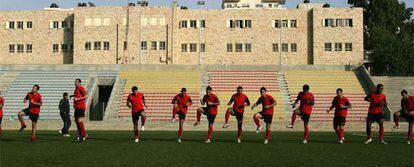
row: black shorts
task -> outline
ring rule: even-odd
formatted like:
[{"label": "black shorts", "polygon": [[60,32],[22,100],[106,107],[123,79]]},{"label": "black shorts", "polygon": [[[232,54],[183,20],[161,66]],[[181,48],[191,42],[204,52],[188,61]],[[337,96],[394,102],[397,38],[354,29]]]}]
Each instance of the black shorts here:
[{"label": "black shorts", "polygon": [[208,119],[209,123],[214,123],[216,116],[211,114],[211,113],[207,107],[203,107],[204,112],[202,113],[207,116],[207,121]]},{"label": "black shorts", "polygon": [[258,112],[257,114],[260,114],[262,118],[260,119],[263,119],[265,123],[270,124],[272,123],[273,115],[266,115],[262,112]]},{"label": "black shorts", "polygon": [[414,116],[411,116],[407,113],[413,112],[414,112],[414,111],[411,111],[406,113],[404,118],[405,118],[408,123],[414,123]]},{"label": "black shorts", "polygon": [[133,122],[137,122],[138,121],[140,116],[142,116],[142,112],[144,112],[144,110],[141,110],[137,112],[132,112],[132,118]]},{"label": "black shorts", "polygon": [[0,126],[2,122],[2,117],[0,117]]},{"label": "black shorts", "polygon": [[37,122],[39,117],[39,114],[34,114],[30,112],[29,108],[24,109],[22,111],[24,112],[25,116],[29,116],[29,119],[33,122]]},{"label": "black shorts", "polygon": [[338,126],[345,126],[346,121],[346,117],[336,116],[334,116],[333,122],[333,126],[335,130]]},{"label": "black shorts", "polygon": [[237,117],[235,118],[239,121],[243,121],[244,115],[244,113],[242,113],[235,111],[232,107],[232,112],[230,112],[231,115]]},{"label": "black shorts", "polygon": [[371,114],[369,113],[367,117],[367,122],[378,122],[378,123],[386,117],[383,116],[385,115],[381,113],[379,114]]},{"label": "black shorts", "polygon": [[307,113],[300,112],[300,114],[299,114],[301,118],[304,122],[309,122],[310,118],[310,115],[306,114]]},{"label": "black shorts", "polygon": [[75,109],[74,116],[75,118],[84,117],[85,117],[85,110],[81,109]]},{"label": "black shorts", "polygon": [[186,114],[182,112],[180,111],[182,110],[178,110],[177,113],[180,120],[185,120],[186,116]]}]

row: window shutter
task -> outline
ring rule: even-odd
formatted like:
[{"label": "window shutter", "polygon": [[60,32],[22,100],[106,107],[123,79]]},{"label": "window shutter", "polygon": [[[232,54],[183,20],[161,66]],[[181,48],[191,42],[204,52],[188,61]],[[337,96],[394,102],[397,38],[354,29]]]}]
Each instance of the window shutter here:
[{"label": "window shutter", "polygon": [[8,20],[5,24],[5,28],[8,29],[9,29],[9,24]]},{"label": "window shutter", "polygon": [[196,23],[196,28],[200,28],[201,26],[200,20],[198,20],[196,21],[197,25]]},{"label": "window shutter", "polygon": [[272,29],[273,28],[277,27],[274,25],[276,25],[276,21],[274,20],[272,20],[271,25]]},{"label": "window shutter", "polygon": [[53,21],[50,21],[49,28],[52,29],[53,29]]},{"label": "window shutter", "polygon": [[327,26],[325,25],[325,21],[326,20],[322,19],[322,27],[323,27]]},{"label": "window shutter", "polygon": [[227,20],[227,28],[232,28],[230,27],[231,25],[231,20]]}]

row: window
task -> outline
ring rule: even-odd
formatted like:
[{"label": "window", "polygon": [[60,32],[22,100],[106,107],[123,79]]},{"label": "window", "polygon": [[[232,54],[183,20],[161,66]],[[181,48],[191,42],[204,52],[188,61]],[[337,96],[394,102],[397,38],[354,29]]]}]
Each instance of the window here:
[{"label": "window", "polygon": [[243,50],[243,44],[241,43],[236,43],[235,46],[235,51],[238,52],[242,52]]},{"label": "window", "polygon": [[128,45],[127,41],[124,41],[124,46],[123,44],[124,50],[126,50],[128,49]]},{"label": "window", "polygon": [[288,52],[288,44],[287,43],[283,43],[282,46],[282,52]]},{"label": "window", "polygon": [[281,21],[279,20],[275,20],[275,24],[274,27],[276,28],[280,28],[281,26]]},{"label": "window", "polygon": [[197,44],[193,43],[191,43],[190,46],[190,52],[196,52],[197,50]]},{"label": "window", "polygon": [[197,21],[195,20],[190,20],[190,28],[197,28]]},{"label": "window", "polygon": [[242,8],[250,8],[250,4],[246,3],[244,3],[243,5],[242,3]]},{"label": "window", "polygon": [[34,24],[30,21],[28,21],[26,25],[27,30],[28,29],[32,29],[33,25]]},{"label": "window", "polygon": [[101,50],[101,42],[100,41],[96,41],[95,43],[94,41],[94,50]]},{"label": "window", "polygon": [[104,41],[106,42],[103,42],[104,48],[104,50],[109,50],[110,48],[110,43],[108,41]]},{"label": "window", "polygon": [[336,19],[336,26],[339,27],[343,27],[344,26],[343,21],[343,19]]},{"label": "window", "polygon": [[282,20],[281,24],[283,28],[284,26],[284,28],[288,27],[288,20]]},{"label": "window", "polygon": [[74,49],[73,44],[69,44],[69,48],[72,53]]},{"label": "window", "polygon": [[205,52],[206,48],[206,47],[205,43],[201,43],[200,46],[200,52]]},{"label": "window", "polygon": [[235,20],[235,28],[243,28],[243,20]]},{"label": "window", "polygon": [[188,21],[185,20],[181,21],[181,28],[187,28],[187,22]]},{"label": "window", "polygon": [[58,29],[59,27],[59,22],[57,21],[53,21],[53,27],[54,29]]},{"label": "window", "polygon": [[23,21],[18,21],[17,24],[17,29],[23,29]]},{"label": "window", "polygon": [[141,50],[147,50],[147,41],[142,41],[141,44]]},{"label": "window", "polygon": [[69,48],[67,44],[62,44],[61,46],[62,52],[68,52],[69,50]]},{"label": "window", "polygon": [[296,28],[297,26],[297,20],[290,20],[290,27],[292,28]]},{"label": "window", "polygon": [[70,23],[70,27],[73,28],[74,28],[74,21],[71,21]]},{"label": "window", "polygon": [[59,52],[59,45],[57,44],[53,44],[53,53],[55,53]]},{"label": "window", "polygon": [[274,52],[279,52],[279,45],[277,43],[273,43],[272,46],[273,53]]},{"label": "window", "polygon": [[68,26],[67,27],[67,22],[65,21],[63,21],[61,22],[62,28],[67,28]]},{"label": "window", "polygon": [[258,8],[263,8],[263,4],[256,4],[255,7]]},{"label": "window", "polygon": [[9,53],[15,53],[15,45],[14,44],[10,44],[9,47]]},{"label": "window", "polygon": [[159,44],[159,50],[166,50],[166,42],[164,41],[160,41]]},{"label": "window", "polygon": [[151,41],[151,50],[157,50],[157,41]]},{"label": "window", "polygon": [[333,27],[333,19],[325,19],[324,26],[327,27]]},{"label": "window", "polygon": [[345,26],[349,27],[353,27],[353,20],[351,19],[345,19]]},{"label": "window", "polygon": [[201,20],[200,23],[200,27],[202,28],[206,28],[206,21],[205,20]]},{"label": "window", "polygon": [[235,28],[235,21],[231,20],[229,20],[229,24],[230,28]]},{"label": "window", "polygon": [[9,22],[9,29],[14,29],[15,27],[15,22],[11,22],[13,21]]},{"label": "window", "polygon": [[246,43],[245,46],[245,52],[251,52],[251,43]]},{"label": "window", "polygon": [[91,42],[86,42],[85,45],[85,50],[91,50]]},{"label": "window", "polygon": [[342,43],[335,43],[335,51],[342,51]]},{"label": "window", "polygon": [[345,51],[352,51],[352,43],[345,43]]},{"label": "window", "polygon": [[23,53],[24,51],[24,45],[22,44],[18,44],[17,47],[17,53]]},{"label": "window", "polygon": [[252,21],[250,20],[245,20],[245,26],[244,27],[248,28],[252,28]]},{"label": "window", "polygon": [[325,51],[332,51],[332,43],[325,43]]},{"label": "window", "polygon": [[187,52],[187,44],[183,43],[182,45],[181,43],[181,52]]},{"label": "window", "polygon": [[233,52],[233,44],[231,43],[227,43],[227,52]]},{"label": "window", "polygon": [[32,53],[32,48],[33,50],[32,44],[27,44],[26,47],[26,53]]},{"label": "window", "polygon": [[297,44],[296,43],[292,43],[291,46],[290,50],[291,48],[291,52],[297,52]]}]

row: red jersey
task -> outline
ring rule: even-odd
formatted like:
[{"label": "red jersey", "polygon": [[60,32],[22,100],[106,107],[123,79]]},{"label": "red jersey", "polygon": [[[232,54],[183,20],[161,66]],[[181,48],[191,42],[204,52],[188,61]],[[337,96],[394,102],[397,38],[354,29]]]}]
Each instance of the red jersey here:
[{"label": "red jersey", "polygon": [[265,110],[265,106],[268,106],[276,102],[276,101],[271,95],[267,95],[267,93],[265,97],[261,96],[260,97],[256,103],[256,105],[262,104],[262,111],[264,115],[273,115],[274,111],[274,107],[273,107],[266,109]]},{"label": "red jersey", "polygon": [[314,99],[314,97],[312,93],[308,92],[299,92],[298,96],[297,94],[297,99],[301,100],[300,101],[300,108],[299,106],[300,111],[308,115],[310,115],[313,109]]},{"label": "red jersey", "polygon": [[[87,93],[84,87],[82,86],[78,86],[77,88],[76,86],[74,93],[74,97],[79,98],[84,97]],[[83,100],[74,101],[73,105],[75,109],[79,109],[86,110],[86,99],[81,99]]]},{"label": "red jersey", "polygon": [[408,96],[408,98],[402,98],[401,101],[401,108],[408,111],[408,112],[413,111],[414,111],[414,96]]},{"label": "red jersey", "polygon": [[245,94],[241,93],[242,94],[237,93],[233,95],[232,96],[229,103],[233,103],[233,110],[236,112],[240,113],[244,113],[245,104],[246,102],[249,106],[250,104],[250,102],[248,98]]},{"label": "red jersey", "polygon": [[335,116],[346,117],[347,115],[348,109],[344,106],[350,106],[351,104],[347,98],[343,96],[341,99],[339,96],[335,96],[337,97],[334,97],[332,102],[332,106],[335,107]]},{"label": "red jersey", "polygon": [[381,114],[383,112],[382,108],[386,102],[386,96],[383,94],[371,93],[371,94],[366,97],[370,99],[371,99],[370,105],[369,107],[369,111],[367,111],[371,114]]},{"label": "red jersey", "polygon": [[0,117],[3,117],[3,109],[2,109],[4,106],[4,100],[1,96],[0,98],[0,105],[2,105],[2,107],[0,109]]},{"label": "red jersey", "polygon": [[37,103],[42,103],[42,97],[40,93],[37,93],[29,92],[24,99],[29,101],[29,111],[33,114],[39,114],[40,112],[40,105],[33,104],[32,101],[36,102]]},{"label": "red jersey", "polygon": [[188,108],[187,104],[190,103],[192,103],[192,100],[189,95],[186,94],[182,96],[181,94],[177,94],[173,99],[173,103],[176,102],[177,102],[178,107],[181,112],[185,114],[187,114]]},{"label": "red jersey", "polygon": [[131,93],[128,97],[127,100],[130,104],[131,102],[132,108],[131,106],[132,112],[138,112],[144,110],[143,102],[144,98],[144,97],[143,93],[138,92],[135,94]]},{"label": "red jersey", "polygon": [[[205,103],[209,102],[212,103],[219,103],[219,99],[218,98],[215,94],[211,93],[209,94],[204,95],[203,100],[201,100]],[[209,110],[211,114],[215,116],[216,114],[217,116],[218,109],[218,105],[207,105],[207,109]]]}]

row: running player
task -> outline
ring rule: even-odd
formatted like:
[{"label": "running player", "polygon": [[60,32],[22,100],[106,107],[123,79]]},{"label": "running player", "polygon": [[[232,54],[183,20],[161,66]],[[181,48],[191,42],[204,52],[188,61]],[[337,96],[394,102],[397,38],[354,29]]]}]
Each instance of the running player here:
[{"label": "running player", "polygon": [[250,102],[248,98],[244,93],[243,95],[243,89],[240,85],[238,88],[237,86],[237,93],[232,95],[232,96],[228,104],[229,105],[233,104],[233,107],[229,107],[226,112],[225,117],[225,123],[223,126],[223,128],[227,128],[230,115],[231,115],[235,116],[237,120],[238,126],[237,142],[240,143],[241,143],[242,128],[244,110],[245,106],[250,106]]},{"label": "running player", "polygon": [[19,112],[18,113],[18,117],[21,124],[21,129],[20,127],[19,132],[21,132],[27,127],[24,121],[23,117],[25,116],[29,116],[29,118],[32,122],[32,134],[31,141],[35,143],[36,135],[36,125],[39,117],[40,109],[41,105],[42,107],[42,97],[40,93],[37,91],[40,89],[39,85],[34,85],[32,88],[31,92],[27,93],[23,101],[23,103],[27,103],[28,100],[29,102],[29,107]]},{"label": "running player", "polygon": [[143,93],[138,92],[138,87],[134,86],[131,88],[132,92],[128,97],[127,100],[127,106],[133,111],[131,111],[133,123],[134,136],[134,140],[137,144],[139,142],[138,123],[139,117],[141,117],[141,130],[144,131],[144,126],[146,118],[146,117],[144,109],[145,106],[145,109],[148,109],[145,98],[143,94]]},{"label": "running player", "polygon": [[75,82],[75,88],[74,95],[70,96],[75,98],[74,99],[73,105],[75,110],[74,113],[75,121],[78,133],[76,140],[77,141],[82,142],[87,138],[87,134],[85,128],[82,118],[85,117],[86,103],[86,101],[88,97],[86,89],[81,85],[81,79],[76,79]]},{"label": "running player", "polygon": [[331,107],[327,110],[327,114],[335,108],[335,111],[333,123],[333,127],[337,135],[338,141],[342,145],[345,139],[344,136],[344,128],[346,120],[348,109],[351,108],[351,104],[348,99],[344,96],[343,95],[343,90],[340,88],[339,87],[336,91],[337,96],[333,98]]},{"label": "running player", "polygon": [[177,141],[181,143],[182,141],[181,139],[183,131],[183,127],[188,109],[188,107],[192,105],[192,100],[188,94],[186,88],[182,88],[181,91],[182,92],[178,94],[173,98],[172,102],[174,105],[175,110],[176,110],[179,117],[179,128],[177,136]]},{"label": "running player", "polygon": [[376,121],[379,125],[380,141],[383,145],[388,143],[384,141],[384,125],[383,127],[384,119],[384,114],[383,107],[387,106],[386,96],[382,93],[384,88],[382,84],[378,84],[376,87],[376,91],[372,93],[371,93],[365,97],[365,101],[371,102],[370,103],[367,119],[366,122],[366,126],[367,140],[363,143],[368,144],[372,142],[371,131],[371,124]]},{"label": "running player", "polygon": [[409,96],[407,91],[405,90],[404,90],[400,92],[402,97],[401,102],[401,110],[394,113],[394,120],[395,124],[394,128],[397,129],[399,128],[399,118],[400,116],[406,119],[406,120],[409,124],[409,126],[407,136],[407,144],[411,144],[411,142],[413,138],[413,134],[414,116],[414,96]]},{"label": "running player", "polygon": [[[309,93],[310,87],[306,83],[303,87],[303,91],[298,93],[298,94],[294,103],[291,108],[294,108],[294,112],[292,116],[292,129],[293,127],[293,122],[295,122],[296,116],[296,114],[300,116],[304,123],[304,135],[303,144],[307,144],[308,143],[309,135],[309,129],[308,125],[311,113],[313,109],[313,105],[315,104],[314,96],[310,91]],[[300,100],[300,104],[299,108],[295,109],[296,105]],[[289,125],[288,128],[290,128]]]},{"label": "running player", "polygon": [[270,95],[266,93],[267,91],[265,87],[263,87],[259,90],[261,95],[257,101],[251,108],[252,110],[257,106],[261,104],[262,106],[262,111],[254,114],[253,119],[256,125],[256,133],[260,133],[258,132],[263,128],[261,127],[259,119],[263,119],[266,124],[266,133],[265,137],[264,144],[268,144],[270,140],[271,130],[272,126],[272,122],[274,110],[274,107],[277,103],[275,99]]},{"label": "running player", "polygon": [[1,91],[0,94],[0,136],[2,132],[1,122],[2,123],[3,114],[4,100],[2,96],[1,95]]},{"label": "running player", "polygon": [[201,107],[197,109],[197,122],[194,123],[194,126],[198,126],[200,125],[201,115],[202,114],[206,115],[209,123],[208,124],[208,134],[207,139],[205,142],[210,144],[213,131],[213,127],[214,123],[218,110],[218,105],[220,105],[220,102],[217,96],[212,92],[212,88],[209,86],[207,86],[206,91],[206,96],[205,94],[202,100],[200,100],[201,104],[202,105],[206,105],[206,107]]}]

